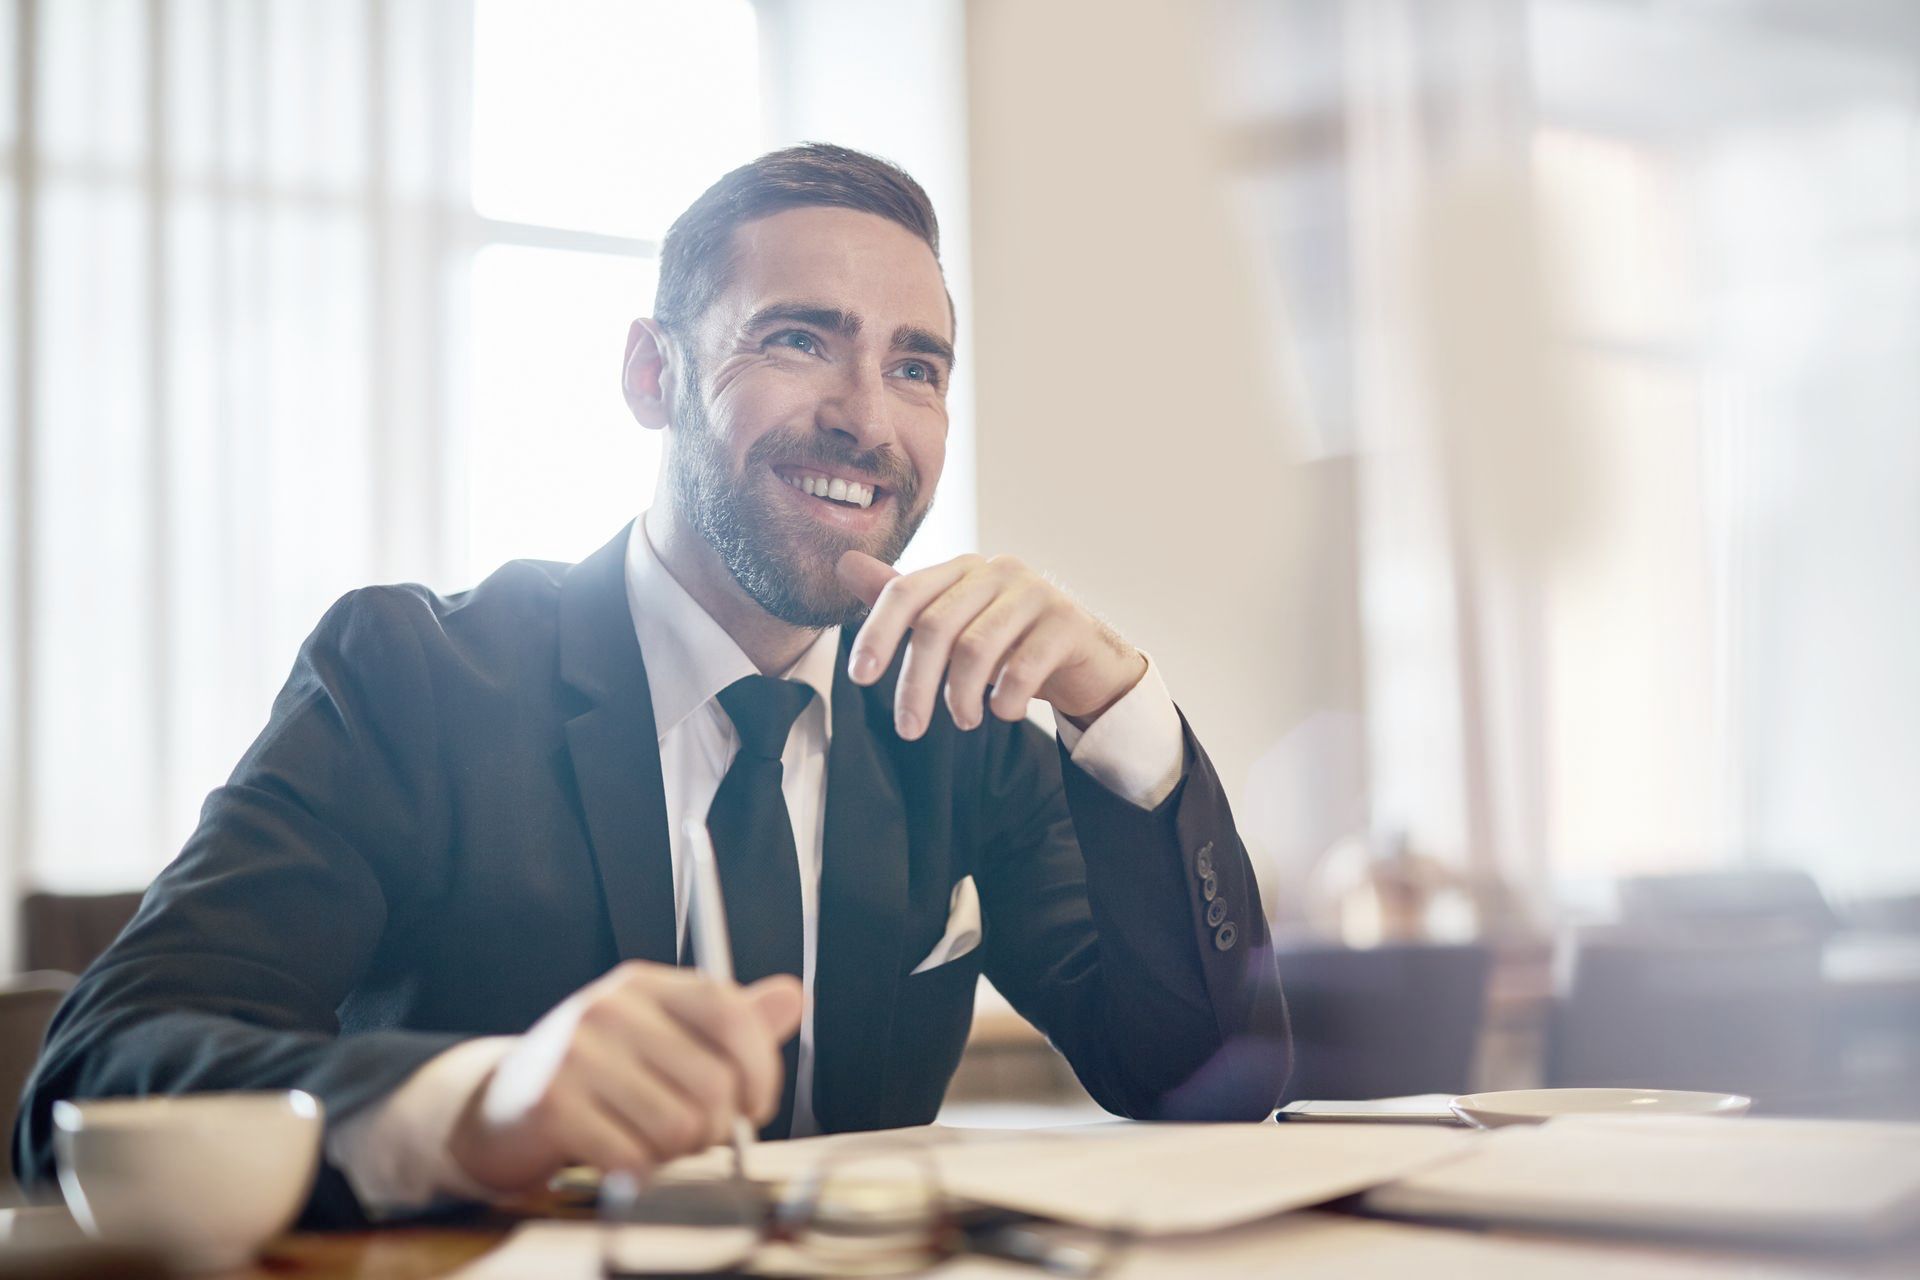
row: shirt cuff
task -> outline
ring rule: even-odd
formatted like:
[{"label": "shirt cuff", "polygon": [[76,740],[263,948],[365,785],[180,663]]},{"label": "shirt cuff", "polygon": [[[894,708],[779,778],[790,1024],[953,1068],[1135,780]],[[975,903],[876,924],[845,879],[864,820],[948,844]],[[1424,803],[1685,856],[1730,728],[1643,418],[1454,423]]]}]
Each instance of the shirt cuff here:
[{"label": "shirt cuff", "polygon": [[1118,796],[1143,809],[1156,809],[1176,788],[1184,771],[1184,739],[1179,715],[1154,661],[1145,654],[1147,667],[1137,684],[1082,731],[1060,716],[1055,716],[1058,737],[1073,763]]},{"label": "shirt cuff", "polygon": [[342,1171],[368,1216],[376,1219],[418,1212],[446,1199],[486,1199],[490,1193],[460,1170],[448,1151],[455,1123],[474,1092],[515,1042],[515,1036],[493,1036],[465,1041],[430,1059],[381,1102],[331,1129],[326,1144],[328,1159]]}]

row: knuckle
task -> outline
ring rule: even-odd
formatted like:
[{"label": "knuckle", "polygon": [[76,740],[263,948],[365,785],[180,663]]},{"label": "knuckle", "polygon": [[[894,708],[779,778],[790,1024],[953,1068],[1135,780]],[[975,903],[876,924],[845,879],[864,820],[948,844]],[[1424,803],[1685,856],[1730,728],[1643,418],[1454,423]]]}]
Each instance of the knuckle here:
[{"label": "knuckle", "polygon": [[621,1020],[622,1012],[620,1004],[612,998],[603,998],[590,1001],[582,1010],[577,1024],[581,1030],[595,1034],[605,1034],[615,1029]]},{"label": "knuckle", "polygon": [[953,628],[953,623],[951,611],[936,603],[925,610],[914,620],[913,629],[916,639],[923,640],[944,640],[949,638]]},{"label": "knuckle", "polygon": [[618,985],[634,985],[645,984],[653,976],[654,968],[645,961],[633,960],[626,960],[617,965],[612,974]]},{"label": "knuckle", "polygon": [[982,662],[989,654],[991,646],[991,638],[977,630],[970,629],[957,638],[954,647],[955,657],[970,663]]}]

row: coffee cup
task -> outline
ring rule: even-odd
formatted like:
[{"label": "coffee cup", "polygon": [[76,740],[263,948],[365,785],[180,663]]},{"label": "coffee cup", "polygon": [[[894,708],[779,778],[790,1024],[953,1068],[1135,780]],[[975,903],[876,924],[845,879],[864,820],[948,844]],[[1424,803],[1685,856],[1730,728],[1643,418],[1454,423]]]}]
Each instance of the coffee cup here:
[{"label": "coffee cup", "polygon": [[153,1249],[181,1270],[214,1270],[246,1265],[264,1243],[290,1226],[309,1194],[317,1168],[322,1134],[322,1106],[300,1090],[58,1102],[54,1106],[56,1160],[62,1193],[73,1216],[90,1236],[114,1245]]}]

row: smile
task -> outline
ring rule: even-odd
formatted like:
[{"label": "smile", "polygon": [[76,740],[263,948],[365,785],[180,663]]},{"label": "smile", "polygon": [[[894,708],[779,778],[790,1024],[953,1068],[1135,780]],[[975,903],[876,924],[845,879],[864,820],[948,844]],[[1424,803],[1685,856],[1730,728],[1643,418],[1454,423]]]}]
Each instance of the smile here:
[{"label": "smile", "polygon": [[793,469],[776,471],[776,475],[782,482],[811,496],[843,506],[864,509],[872,505],[878,491],[875,486],[810,470]]}]

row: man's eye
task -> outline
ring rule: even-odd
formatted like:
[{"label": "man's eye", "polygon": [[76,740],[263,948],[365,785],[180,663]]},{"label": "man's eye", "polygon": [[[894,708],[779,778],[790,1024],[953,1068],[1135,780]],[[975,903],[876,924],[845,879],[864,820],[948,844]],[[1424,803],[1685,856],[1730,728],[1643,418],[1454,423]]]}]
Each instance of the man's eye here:
[{"label": "man's eye", "polygon": [[815,353],[818,349],[817,341],[812,335],[803,331],[783,331],[772,338],[772,344],[784,346],[806,353]]},{"label": "man's eye", "polygon": [[931,365],[917,361],[910,361],[901,366],[901,375],[907,379],[932,383],[937,381],[937,372]]}]

